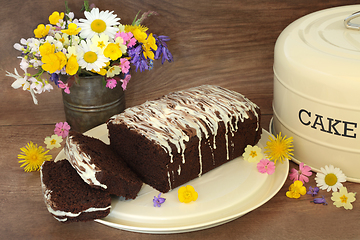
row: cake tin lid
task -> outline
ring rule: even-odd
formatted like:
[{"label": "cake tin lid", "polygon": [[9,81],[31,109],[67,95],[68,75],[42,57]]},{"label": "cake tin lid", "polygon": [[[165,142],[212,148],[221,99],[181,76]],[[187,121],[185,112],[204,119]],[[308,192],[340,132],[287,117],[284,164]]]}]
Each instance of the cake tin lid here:
[{"label": "cake tin lid", "polygon": [[[327,9],[309,14],[297,20],[289,25],[280,35],[276,41],[274,55],[274,74],[282,83],[296,92],[303,93],[313,98],[318,98],[330,104],[335,103],[344,103],[348,107],[348,103],[356,100],[358,105],[360,98],[360,15],[360,5],[351,5]],[[341,93],[345,93],[344,88],[346,88],[346,94]]]}]

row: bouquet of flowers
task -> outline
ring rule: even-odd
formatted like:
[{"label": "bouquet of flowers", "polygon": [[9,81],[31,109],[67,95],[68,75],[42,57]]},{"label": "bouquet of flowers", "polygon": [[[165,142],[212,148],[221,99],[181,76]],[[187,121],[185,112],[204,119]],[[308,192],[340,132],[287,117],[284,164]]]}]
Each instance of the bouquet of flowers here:
[{"label": "bouquet of flowers", "polygon": [[[51,82],[69,94],[71,87],[77,80],[79,76],[96,75],[102,75],[105,87],[112,89],[120,82],[124,91],[131,77],[130,72],[131,65],[135,67],[135,71],[151,70],[153,61],[162,58],[162,65],[165,60],[172,62],[173,58],[166,43],[171,38],[147,32],[148,28],[140,24],[145,18],[156,13],[151,11],[144,13],[138,20],[138,14],[131,25],[123,25],[119,22],[120,18],[111,11],[100,11],[97,7],[92,7],[85,1],[84,19],[74,19],[74,13],[69,10],[66,3],[66,13],[53,12],[49,17],[50,25],[39,24],[34,31],[35,38],[21,39],[19,43],[14,44],[14,48],[22,52],[20,67],[24,72],[22,77],[15,68],[13,74],[8,71],[6,75],[16,79],[11,86],[16,89],[20,88],[31,93],[34,103],[38,103],[35,95],[53,89]],[[62,81],[59,75],[67,75],[67,81]],[[36,69],[35,73],[31,73],[30,69]],[[42,76],[47,74],[48,78]]]}]

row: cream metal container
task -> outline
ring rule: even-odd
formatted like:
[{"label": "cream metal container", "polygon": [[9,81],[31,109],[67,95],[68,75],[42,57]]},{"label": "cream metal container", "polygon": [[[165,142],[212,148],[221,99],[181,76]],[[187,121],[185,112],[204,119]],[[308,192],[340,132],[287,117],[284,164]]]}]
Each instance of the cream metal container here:
[{"label": "cream metal container", "polygon": [[312,13],[301,18],[292,23],[281,33],[276,42],[274,53],[274,79],[273,120],[270,127],[273,134],[281,134],[294,137],[294,161],[298,163],[303,162],[317,172],[323,166],[330,164],[341,169],[347,177],[349,181],[360,182],[360,33],[359,29],[360,23],[360,14],[355,12],[360,11],[360,5],[347,6],[332,8]]}]

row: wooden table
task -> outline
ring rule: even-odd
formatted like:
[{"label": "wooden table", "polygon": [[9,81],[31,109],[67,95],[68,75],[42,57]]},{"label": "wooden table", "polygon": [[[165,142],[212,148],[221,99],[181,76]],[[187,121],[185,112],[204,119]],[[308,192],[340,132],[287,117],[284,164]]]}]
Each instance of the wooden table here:
[{"label": "wooden table", "polygon": [[[1,154],[0,161],[0,239],[206,239],[356,239],[360,237],[360,200],[354,201],[352,211],[334,207],[330,198],[332,194],[323,191],[319,194],[325,196],[330,205],[324,206],[311,203],[312,197],[306,194],[299,199],[288,199],[285,194],[291,182],[287,180],[279,192],[269,201],[259,208],[235,220],[220,226],[195,232],[169,235],[155,235],[129,232],[111,228],[95,222],[64,224],[57,221],[48,212],[43,201],[40,184],[39,172],[25,173],[18,162],[17,156],[25,145],[30,141],[42,145],[45,137],[52,134],[56,122],[65,121],[60,89],[56,89],[50,93],[38,95],[39,105],[34,105],[29,94],[20,90],[14,90],[10,86],[14,80],[5,76],[5,71],[13,71],[14,66],[19,69],[18,52],[12,48],[13,44],[19,41],[21,37],[32,37],[32,30],[40,23],[47,23],[48,16],[54,11],[62,11],[64,4],[60,1],[44,0],[22,1],[18,0],[8,1],[1,0],[0,17],[1,40],[0,77],[0,150]],[[169,35],[172,39],[169,45],[175,59],[174,63],[161,65],[157,62],[153,70],[143,73],[135,73],[126,92],[127,107],[150,100],[172,91],[207,83],[220,85],[243,93],[261,107],[263,115],[262,127],[267,130],[272,116],[272,77],[273,49],[277,37],[288,24],[302,16],[314,11],[336,6],[358,3],[350,0],[312,1],[308,0],[300,1],[291,0],[277,1],[260,0],[256,1],[176,1],[166,0],[132,1],[128,0],[122,1],[93,1],[102,9],[114,10],[122,19],[122,23],[131,22],[138,10],[155,10],[160,14],[143,22],[155,33]],[[69,5],[79,17],[82,0],[69,1]],[[348,182],[344,184],[351,192],[360,192],[360,184]],[[314,174],[307,185],[315,186]],[[55,157],[60,149],[49,152]],[[298,166],[290,162],[290,169]]]}]

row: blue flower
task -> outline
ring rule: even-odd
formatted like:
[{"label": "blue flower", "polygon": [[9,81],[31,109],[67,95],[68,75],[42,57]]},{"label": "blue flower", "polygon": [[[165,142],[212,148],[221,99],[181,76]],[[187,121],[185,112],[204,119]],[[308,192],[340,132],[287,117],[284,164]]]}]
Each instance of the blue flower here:
[{"label": "blue flower", "polygon": [[160,192],[159,194],[156,198],[156,196],[154,196],[153,203],[154,207],[161,207],[161,203],[162,204],[164,203],[166,199],[161,197],[160,198],[161,194]]},{"label": "blue flower", "polygon": [[169,50],[168,49],[166,42],[170,40],[171,39],[167,36],[162,35],[158,36],[154,34],[155,40],[156,38],[157,49],[155,52],[154,58],[157,60],[158,59],[162,56],[162,64],[167,60],[168,62],[172,62],[173,61],[173,57]]},{"label": "blue flower", "polygon": [[58,87],[59,85],[59,81],[58,83],[59,79],[59,75],[55,73],[52,73],[49,79],[50,79],[50,81],[54,82]]},{"label": "blue flower", "polygon": [[314,196],[312,197],[316,196],[319,191],[319,188],[318,187],[312,188],[310,185],[309,187],[309,191],[308,189],[307,194]]},{"label": "blue flower", "polygon": [[323,198],[314,198],[314,200],[310,202],[314,202],[315,204],[319,204],[328,205],[328,203],[326,201],[324,196],[321,197]]}]

